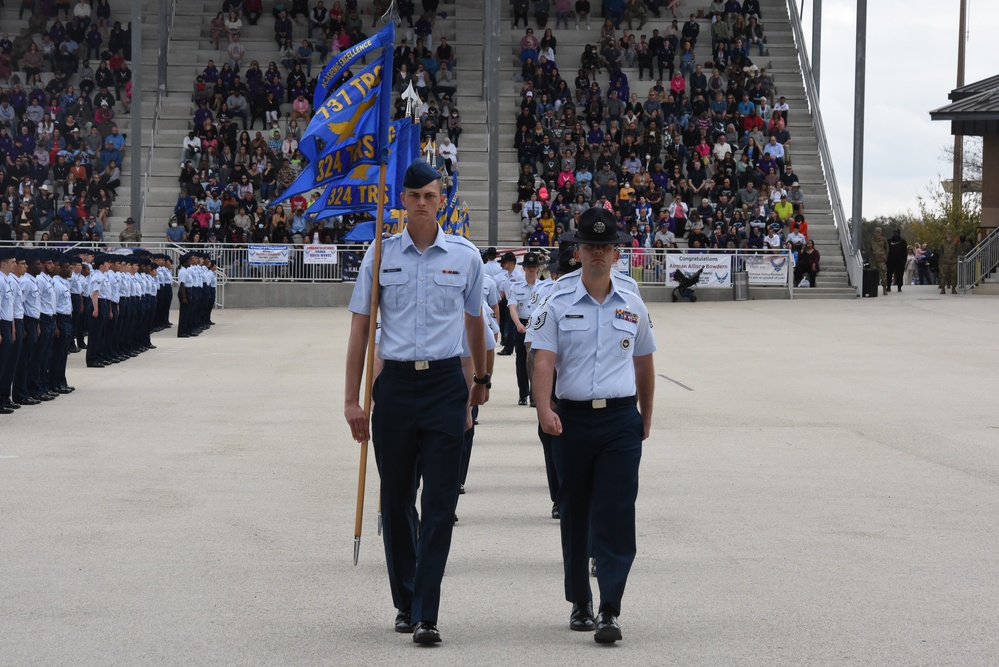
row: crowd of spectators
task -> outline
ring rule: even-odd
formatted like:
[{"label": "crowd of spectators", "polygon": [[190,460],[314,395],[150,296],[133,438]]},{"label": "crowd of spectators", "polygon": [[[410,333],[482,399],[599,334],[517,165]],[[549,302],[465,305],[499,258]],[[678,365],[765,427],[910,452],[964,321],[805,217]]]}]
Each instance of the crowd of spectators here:
[{"label": "crowd of spectators", "polygon": [[0,35],[0,117],[0,240],[15,240],[27,245],[37,242],[68,243],[103,240],[120,183],[126,139],[114,120],[117,110],[128,113],[131,94],[131,26],[113,20],[108,0],[76,0],[75,4],[45,0],[22,0],[18,15],[22,24],[27,13],[27,22],[13,39],[5,32]]},{"label": "crowd of spectators", "polygon": [[[576,53],[560,49],[556,30],[575,16],[575,29],[591,29],[589,2],[554,1],[556,28],[547,27],[548,1],[534,1],[536,27],[528,22],[523,0],[513,0],[515,24],[522,18],[527,26],[519,44],[520,86],[514,142],[519,162],[518,197],[512,208],[521,216],[521,239],[526,245],[553,245],[562,231],[572,230],[582,210],[599,205],[614,213],[620,229],[631,233],[636,247],[743,248],[803,250],[808,240],[805,199],[791,162],[790,107],[777,93],[773,77],[751,57],[768,53],[758,0],[712,0],[702,21],[692,13],[684,24],[663,17],[663,10],[675,11],[677,4],[648,0],[608,0],[593,7],[594,17],[603,16],[597,40]],[[711,25],[708,35],[701,32],[701,22]],[[560,66],[577,70],[564,75]]]},{"label": "crowd of spectators", "polygon": [[[259,0],[225,0],[209,27],[210,44],[224,54],[210,61],[194,81],[192,126],[181,148],[180,190],[166,236],[175,242],[335,243],[357,223],[370,217],[363,213],[316,221],[305,213],[311,201],[302,195],[272,206],[271,202],[298,177],[306,163],[298,144],[313,114],[312,101],[318,76],[328,60],[368,37],[357,0],[327,4],[326,0],[277,2],[271,12],[275,58],[266,53],[247,53],[242,34],[248,25],[257,25],[263,14]],[[454,76],[455,50],[442,35],[434,52],[424,45],[433,43],[438,0],[422,0],[423,13],[416,17],[414,2],[399,2],[397,11],[410,28],[394,51],[393,89],[396,95],[396,119],[407,113],[403,95],[411,80],[419,99],[416,106],[422,129],[422,146],[431,153],[442,172],[452,173],[457,163],[457,145],[462,123],[454,99],[457,88]],[[372,32],[389,4],[378,0],[370,10]],[[338,85],[355,73],[348,71],[333,85]]]}]

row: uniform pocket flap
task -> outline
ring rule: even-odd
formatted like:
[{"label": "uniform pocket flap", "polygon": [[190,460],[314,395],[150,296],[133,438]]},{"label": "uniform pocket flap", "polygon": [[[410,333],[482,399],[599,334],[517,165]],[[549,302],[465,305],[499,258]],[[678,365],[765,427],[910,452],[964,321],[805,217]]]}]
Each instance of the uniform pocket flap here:
[{"label": "uniform pocket flap", "polygon": [[559,329],[563,331],[582,331],[590,328],[590,324],[588,319],[584,317],[572,317],[570,313],[559,320]]},{"label": "uniform pocket flap", "polygon": [[436,273],[434,276],[434,282],[438,285],[448,287],[464,287],[466,283],[466,279],[463,275],[457,274],[452,274]]},{"label": "uniform pocket flap", "polygon": [[614,328],[628,333],[632,335],[636,334],[638,329],[638,324],[624,319],[615,318],[613,321]]},{"label": "uniform pocket flap", "polygon": [[409,273],[404,271],[396,271],[386,272],[384,271],[380,273],[379,284],[385,286],[405,285],[409,280]]}]

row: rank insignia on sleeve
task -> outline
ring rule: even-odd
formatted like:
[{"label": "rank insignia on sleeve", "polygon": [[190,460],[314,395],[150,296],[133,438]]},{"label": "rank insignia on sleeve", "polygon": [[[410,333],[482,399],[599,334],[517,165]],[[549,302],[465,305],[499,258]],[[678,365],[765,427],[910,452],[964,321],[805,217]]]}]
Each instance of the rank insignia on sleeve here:
[{"label": "rank insignia on sleeve", "polygon": [[534,330],[540,330],[545,323],[546,319],[547,311],[542,311],[538,317],[534,325]]},{"label": "rank insignia on sleeve", "polygon": [[615,313],[615,317],[632,323],[637,324],[639,320],[639,316],[635,313],[630,312],[622,309],[617,309]]}]

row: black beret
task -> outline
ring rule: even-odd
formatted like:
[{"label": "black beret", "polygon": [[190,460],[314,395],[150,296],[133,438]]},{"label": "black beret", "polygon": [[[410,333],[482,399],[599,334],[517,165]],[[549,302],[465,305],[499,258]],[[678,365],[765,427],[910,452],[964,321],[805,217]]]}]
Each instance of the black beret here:
[{"label": "black beret", "polygon": [[408,188],[421,188],[436,180],[440,180],[441,176],[438,171],[422,159],[416,158],[406,170],[403,183],[403,187]]}]

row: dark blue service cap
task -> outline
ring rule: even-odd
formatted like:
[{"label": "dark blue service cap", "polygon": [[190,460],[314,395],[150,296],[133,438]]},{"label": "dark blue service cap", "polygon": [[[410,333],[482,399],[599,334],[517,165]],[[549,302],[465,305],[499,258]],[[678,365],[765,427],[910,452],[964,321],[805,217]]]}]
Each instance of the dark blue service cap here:
[{"label": "dark blue service cap", "polygon": [[12,247],[5,247],[0,249],[0,261],[12,260],[16,258],[16,249]]},{"label": "dark blue service cap", "polygon": [[30,251],[24,248],[19,247],[15,249],[15,260],[19,262],[22,261],[26,261],[28,254]]},{"label": "dark blue service cap", "polygon": [[55,252],[55,257],[52,259],[60,264],[71,264],[71,257],[67,254],[60,252]]},{"label": "dark blue service cap", "polygon": [[82,264],[82,259],[79,255],[73,254],[69,254],[67,261],[71,264]]},{"label": "dark blue service cap", "polygon": [[422,159],[416,158],[406,170],[402,187],[409,188],[421,188],[436,180],[440,180],[441,176],[438,171]]}]

